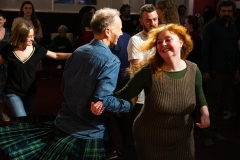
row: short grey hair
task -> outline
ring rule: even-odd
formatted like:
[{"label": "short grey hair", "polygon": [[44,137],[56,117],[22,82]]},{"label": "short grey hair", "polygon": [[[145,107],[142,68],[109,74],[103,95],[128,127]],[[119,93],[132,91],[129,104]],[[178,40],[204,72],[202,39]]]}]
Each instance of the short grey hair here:
[{"label": "short grey hair", "polygon": [[63,32],[67,33],[68,32],[68,28],[64,25],[60,25],[59,29],[58,27],[58,32]]},{"label": "short grey hair", "polygon": [[115,25],[116,17],[119,17],[120,15],[119,11],[115,9],[109,8],[102,8],[104,9],[100,9],[96,11],[91,21],[91,26],[93,33],[102,33],[102,31],[106,28],[113,28]]}]

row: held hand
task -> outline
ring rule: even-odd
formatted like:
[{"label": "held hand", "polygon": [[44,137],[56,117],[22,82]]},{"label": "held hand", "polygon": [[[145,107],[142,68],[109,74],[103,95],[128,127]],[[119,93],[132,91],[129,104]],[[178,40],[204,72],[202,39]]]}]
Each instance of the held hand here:
[{"label": "held hand", "polygon": [[93,114],[97,115],[101,115],[105,108],[102,106],[102,103],[103,102],[99,101],[95,103],[93,102],[91,102],[91,105],[90,110],[91,110]]},{"label": "held hand", "polygon": [[134,107],[137,101],[138,97],[135,97],[131,99],[131,101],[133,105]]},{"label": "held hand", "polygon": [[209,115],[207,114],[202,114],[201,119],[201,123],[196,123],[196,125],[200,128],[206,128],[210,126],[210,122]]},{"label": "held hand", "polygon": [[210,74],[208,73],[203,73],[202,76],[203,82],[206,83],[210,80],[211,80]]}]

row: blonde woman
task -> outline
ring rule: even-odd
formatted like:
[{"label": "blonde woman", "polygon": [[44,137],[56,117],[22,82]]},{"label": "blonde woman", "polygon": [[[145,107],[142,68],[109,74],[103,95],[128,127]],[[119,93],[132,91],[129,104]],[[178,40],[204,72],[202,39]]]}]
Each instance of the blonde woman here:
[{"label": "blonde woman", "polygon": [[18,117],[35,115],[36,103],[36,82],[35,78],[36,70],[38,62],[46,56],[50,58],[59,60],[66,59],[72,54],[68,53],[57,53],[46,50],[45,48],[37,44],[33,44],[34,38],[34,28],[26,23],[17,24],[12,33],[10,39],[10,45],[6,45],[0,49],[0,65],[4,64],[4,62],[8,62],[8,67],[7,71],[8,75],[6,83],[3,91],[5,95],[6,103],[12,112],[14,117]]}]

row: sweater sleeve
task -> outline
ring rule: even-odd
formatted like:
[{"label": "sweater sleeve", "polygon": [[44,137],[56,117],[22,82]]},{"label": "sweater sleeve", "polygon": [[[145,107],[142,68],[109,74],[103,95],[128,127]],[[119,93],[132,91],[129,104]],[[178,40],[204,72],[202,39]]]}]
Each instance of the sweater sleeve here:
[{"label": "sweater sleeve", "polygon": [[202,86],[202,76],[200,71],[199,68],[197,68],[196,73],[195,85],[195,89],[196,97],[197,107],[203,107],[201,106],[207,105],[207,104],[204,94]]},{"label": "sweater sleeve", "polygon": [[137,72],[134,75],[129,81],[126,85],[125,87],[124,87],[120,90],[115,93],[115,95],[116,97],[124,99],[129,100],[135,97],[144,89],[146,95],[148,95],[150,91],[152,83],[151,80],[151,70],[149,65],[148,65],[146,66],[145,66]]},{"label": "sweater sleeve", "polygon": [[[129,100],[134,97],[135,97],[140,93],[143,88],[146,96],[150,93],[150,91],[152,86],[151,71],[149,64],[141,69],[134,75],[132,79],[130,79],[126,86],[117,92],[115,94],[116,97],[124,99]],[[195,90],[196,96],[197,106],[201,107],[208,104],[207,103],[204,94],[202,86],[202,77],[199,68],[197,68],[196,73],[195,86]],[[167,75],[173,78],[179,78],[179,76],[176,77],[176,74],[175,76],[169,73],[167,73]]]}]

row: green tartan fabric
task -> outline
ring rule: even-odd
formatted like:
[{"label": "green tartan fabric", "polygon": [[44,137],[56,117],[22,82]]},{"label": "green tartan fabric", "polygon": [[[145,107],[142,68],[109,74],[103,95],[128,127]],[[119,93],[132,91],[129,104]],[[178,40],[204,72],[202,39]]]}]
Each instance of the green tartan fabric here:
[{"label": "green tartan fabric", "polygon": [[53,121],[48,121],[53,118],[43,117],[22,117],[16,119],[14,123],[10,126],[0,127],[0,147],[4,152],[5,154],[9,155],[9,158],[15,160],[106,160],[103,139],[83,139],[77,138],[64,132],[60,130],[54,125]]}]

